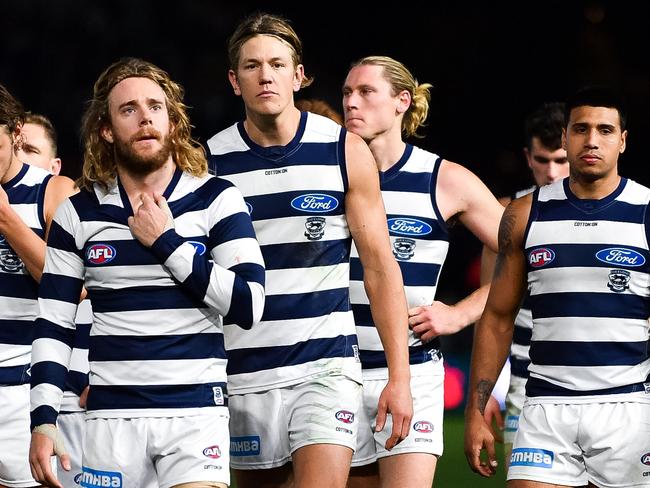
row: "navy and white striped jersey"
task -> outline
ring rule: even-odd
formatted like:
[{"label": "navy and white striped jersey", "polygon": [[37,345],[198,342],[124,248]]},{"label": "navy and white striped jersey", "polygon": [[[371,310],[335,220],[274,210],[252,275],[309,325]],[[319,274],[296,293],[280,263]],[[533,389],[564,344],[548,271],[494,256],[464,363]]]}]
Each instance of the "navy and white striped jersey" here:
[{"label": "navy and white striped jersey", "polygon": [[575,402],[579,396],[604,399],[609,395],[643,392],[650,370],[648,351],[650,304],[650,257],[649,246],[650,226],[649,215],[650,189],[623,178],[614,193],[600,200],[579,199],[571,192],[568,178],[535,191],[524,246],[526,256],[533,324],[530,352],[531,364],[526,389],[527,396],[539,401],[562,401]]},{"label": "navy and white striped jersey", "polygon": [[[400,267],[404,283],[408,308],[432,304],[434,300],[440,273],[447,254],[449,243],[448,229],[436,203],[436,186],[438,173],[442,159],[437,155],[407,144],[404,153],[398,162],[385,172],[380,172],[380,184],[386,213],[392,251]],[[361,360],[365,375],[387,376],[387,363],[382,345],[370,311],[369,301],[363,285],[363,270],[356,248],[352,246],[350,296],[359,340]],[[424,344],[409,328],[409,352],[411,365],[440,359],[440,342],[438,338]],[[382,370],[369,371],[378,368]]]},{"label": "navy and white striped jersey", "polygon": [[347,189],[347,175],[345,157],[345,130],[325,117],[303,112],[297,133],[287,146],[260,147],[248,137],[242,123],[235,124],[208,140],[211,170],[234,183],[242,192],[247,203],[266,264],[266,302],[261,325],[248,331],[238,330],[232,321],[224,326],[228,359],[229,388],[232,393],[246,393],[295,384],[313,376],[336,370],[361,382],[356,333],[349,301],[349,258],[351,238],[345,215],[345,196]]},{"label": "navy and white striped jersey", "polygon": [[[528,292],[526,292],[520,308],[515,320],[510,356],[510,372],[512,376],[523,378],[528,378],[528,368],[530,361],[529,350],[533,324]],[[537,187],[533,186],[517,192],[512,196],[513,200],[532,193]]]},{"label": "navy and white striped jersey", "polygon": [[78,306],[75,319],[75,328],[73,346],[71,353],[67,376],[60,409],[60,413],[69,413],[85,411],[79,404],[81,394],[88,385],[89,370],[88,357],[89,337],[92,324],[92,307],[89,299],[85,299]]},{"label": "navy and white striped jersey", "polygon": [[[34,323],[38,314],[38,284],[29,274],[23,262],[10,246],[5,237],[0,233],[0,385],[16,385],[30,383],[29,371]],[[8,182],[2,185],[12,208],[20,217],[40,238],[44,239],[45,226],[44,207],[44,197],[46,186],[52,175],[40,168],[23,164],[18,174]]]},{"label": "navy and white striped jersey", "polygon": [[222,316],[247,328],[258,321],[263,308],[264,262],[240,191],[228,182],[211,176],[195,177],[177,170],[164,194],[173,215],[175,227],[162,234],[150,248],[143,246],[131,234],[127,221],[132,212],[128,197],[118,180],[107,188],[96,185],[93,192],[82,191],[68,199],[59,207],[49,233],[45,268],[39,292],[40,315],[36,325],[32,364],[32,425],[55,422],[74,338],[74,320],[79,295],[84,282],[93,307],[93,323],[89,340],[90,392],[87,405],[89,417],[186,416],[226,405],[226,357],[223,343]]}]

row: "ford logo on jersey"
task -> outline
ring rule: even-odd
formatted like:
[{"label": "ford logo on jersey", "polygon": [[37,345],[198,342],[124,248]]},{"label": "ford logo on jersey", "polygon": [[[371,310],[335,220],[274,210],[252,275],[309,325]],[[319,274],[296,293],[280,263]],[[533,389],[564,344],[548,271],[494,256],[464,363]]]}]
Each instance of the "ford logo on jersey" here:
[{"label": "ford logo on jersey", "polygon": [[316,213],[322,213],[329,212],[337,208],[339,204],[338,200],[335,197],[325,194],[312,193],[314,194],[307,194],[298,196],[291,201],[291,205],[294,209],[305,212]]},{"label": "ford logo on jersey", "polygon": [[199,256],[203,255],[206,251],[206,247],[203,243],[196,241],[186,241],[194,247],[195,251]]},{"label": "ford logo on jersey", "polygon": [[88,248],[86,252],[86,258],[90,263],[98,265],[105,264],[113,260],[116,256],[116,252],[115,248],[109,245],[105,244],[95,244]]},{"label": "ford logo on jersey", "polygon": [[354,415],[352,412],[344,410],[339,410],[341,411],[337,411],[335,415],[336,419],[344,423],[350,424],[354,422]]},{"label": "ford logo on jersey", "polygon": [[650,452],[646,452],[648,453],[643,454],[640,459],[641,463],[645,465],[650,466]]},{"label": "ford logo on jersey", "polygon": [[645,259],[643,255],[633,250],[625,248],[609,248],[600,250],[595,254],[596,258],[602,262],[609,264],[615,264],[619,266],[636,267],[642,266],[645,262]]},{"label": "ford logo on jersey", "polygon": [[218,445],[214,445],[212,446],[206,447],[203,451],[204,456],[214,459],[218,459],[221,457],[221,453],[220,449]]},{"label": "ford logo on jersey", "polygon": [[417,421],[414,425],[413,427],[415,431],[422,433],[429,433],[433,432],[434,429],[432,423],[427,421]]},{"label": "ford logo on jersey", "polygon": [[390,232],[397,234],[411,236],[420,236],[428,234],[432,232],[432,227],[427,223],[417,219],[402,217],[392,218],[387,220],[388,228]]},{"label": "ford logo on jersey", "polygon": [[532,267],[538,268],[547,265],[555,259],[555,253],[552,249],[544,248],[539,248],[532,250],[529,254],[529,262]]}]

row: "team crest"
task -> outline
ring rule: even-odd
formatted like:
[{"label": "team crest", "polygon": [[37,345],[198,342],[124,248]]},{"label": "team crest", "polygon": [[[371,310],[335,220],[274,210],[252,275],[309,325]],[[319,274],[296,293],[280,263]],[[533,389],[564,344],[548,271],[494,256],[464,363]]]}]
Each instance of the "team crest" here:
[{"label": "team crest", "polygon": [[319,240],[323,237],[324,233],[324,229],[326,224],[326,219],[323,217],[310,217],[306,219],[305,225],[306,229],[304,236],[309,240]]},{"label": "team crest", "polygon": [[2,248],[0,251],[0,267],[4,272],[11,273],[18,273],[24,268],[24,264],[11,248]]},{"label": "team crest", "polygon": [[620,269],[615,269],[610,271],[608,276],[609,280],[607,287],[614,292],[621,293],[628,289],[629,289],[629,282],[631,277],[629,271]]},{"label": "team crest", "polygon": [[397,260],[408,260],[412,258],[414,254],[416,245],[416,241],[414,239],[404,238],[396,238],[393,244],[393,253]]}]

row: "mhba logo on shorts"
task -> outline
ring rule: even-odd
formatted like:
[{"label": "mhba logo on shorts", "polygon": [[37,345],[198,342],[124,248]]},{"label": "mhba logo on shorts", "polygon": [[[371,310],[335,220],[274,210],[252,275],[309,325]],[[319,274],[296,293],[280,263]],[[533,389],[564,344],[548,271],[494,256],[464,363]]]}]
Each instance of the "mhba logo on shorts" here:
[{"label": "mhba logo on shorts", "polygon": [[407,217],[397,217],[393,218],[387,219],[388,229],[392,233],[414,237],[426,235],[432,232],[432,227],[427,223],[418,219]]},{"label": "mhba logo on shorts", "polygon": [[260,454],[260,446],[261,442],[259,436],[243,436],[239,437],[231,437],[230,442],[230,457],[236,457],[251,456]]},{"label": "mhba logo on shorts", "polygon": [[415,431],[422,433],[432,433],[434,429],[433,425],[431,422],[427,421],[416,421],[413,427]]},{"label": "mhba logo on shorts", "polygon": [[554,453],[548,450],[533,448],[518,448],[513,450],[511,455],[510,466],[527,466],[545,468],[549,469],[552,468],[554,457]]},{"label": "mhba logo on shorts", "polygon": [[329,212],[337,208],[339,204],[338,200],[334,197],[330,195],[317,193],[311,193],[298,196],[291,201],[291,205],[294,209],[305,212],[314,213],[322,213]]},{"label": "mhba logo on shorts", "polygon": [[533,250],[529,254],[529,262],[532,267],[538,268],[546,265],[552,262],[555,258],[555,253],[552,249],[546,248],[538,248]]},{"label": "mhba logo on shorts", "polygon": [[209,458],[214,459],[218,459],[221,457],[221,453],[220,449],[218,445],[212,445],[214,446],[210,446],[203,449],[203,455]]},{"label": "mhba logo on shorts", "polygon": [[107,244],[94,244],[87,249],[86,254],[87,261],[92,264],[99,265],[105,264],[111,262],[116,256],[116,251],[114,247]]},{"label": "mhba logo on shorts", "polygon": [[113,488],[122,488],[122,474],[119,472],[104,471],[96,470],[83,466],[82,469],[80,485],[85,488],[102,488],[106,487]]},{"label": "mhba logo on shorts", "polygon": [[598,251],[595,255],[599,261],[609,264],[615,264],[619,266],[630,267],[638,267],[644,265],[646,260],[644,256],[638,252],[631,249],[623,248],[609,248]]},{"label": "mhba logo on shorts", "polygon": [[354,415],[352,412],[345,410],[336,411],[335,418],[341,422],[348,424],[350,424],[354,422]]}]

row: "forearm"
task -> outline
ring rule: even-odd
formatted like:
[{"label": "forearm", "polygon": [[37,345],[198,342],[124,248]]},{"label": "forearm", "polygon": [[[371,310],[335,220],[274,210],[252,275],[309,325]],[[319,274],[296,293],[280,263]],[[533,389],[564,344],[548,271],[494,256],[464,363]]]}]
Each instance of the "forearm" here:
[{"label": "forearm", "polygon": [[457,302],[454,306],[458,319],[458,331],[477,321],[481,316],[485,308],[490,288],[490,284],[488,283],[477,289],[461,301]]},{"label": "forearm", "polygon": [[493,388],[509,353],[513,330],[512,317],[499,316],[486,310],[480,321],[476,324],[472,352],[467,410],[477,409],[482,415]]},{"label": "forearm", "polygon": [[186,290],[223,316],[230,314],[230,318],[241,327],[249,327],[261,318],[264,300],[263,286],[264,282],[264,267],[250,260],[246,252],[242,253],[240,264],[229,269],[209,260],[207,252],[203,255],[195,250],[194,246],[187,242],[172,229],[160,236],[154,243],[151,249],[158,258]]},{"label": "forearm", "polygon": [[371,312],[383,346],[388,366],[389,378],[406,378],[410,377],[408,347],[408,316],[407,309],[400,272],[396,263],[389,260],[387,265],[383,267],[376,267],[368,266],[364,268],[364,285],[370,301]]},{"label": "forearm", "polygon": [[24,264],[31,276],[38,282],[40,282],[44,265],[46,244],[32,229],[28,227],[15,211],[11,207],[7,207],[4,212],[0,222],[0,234],[4,235],[9,244]]}]

